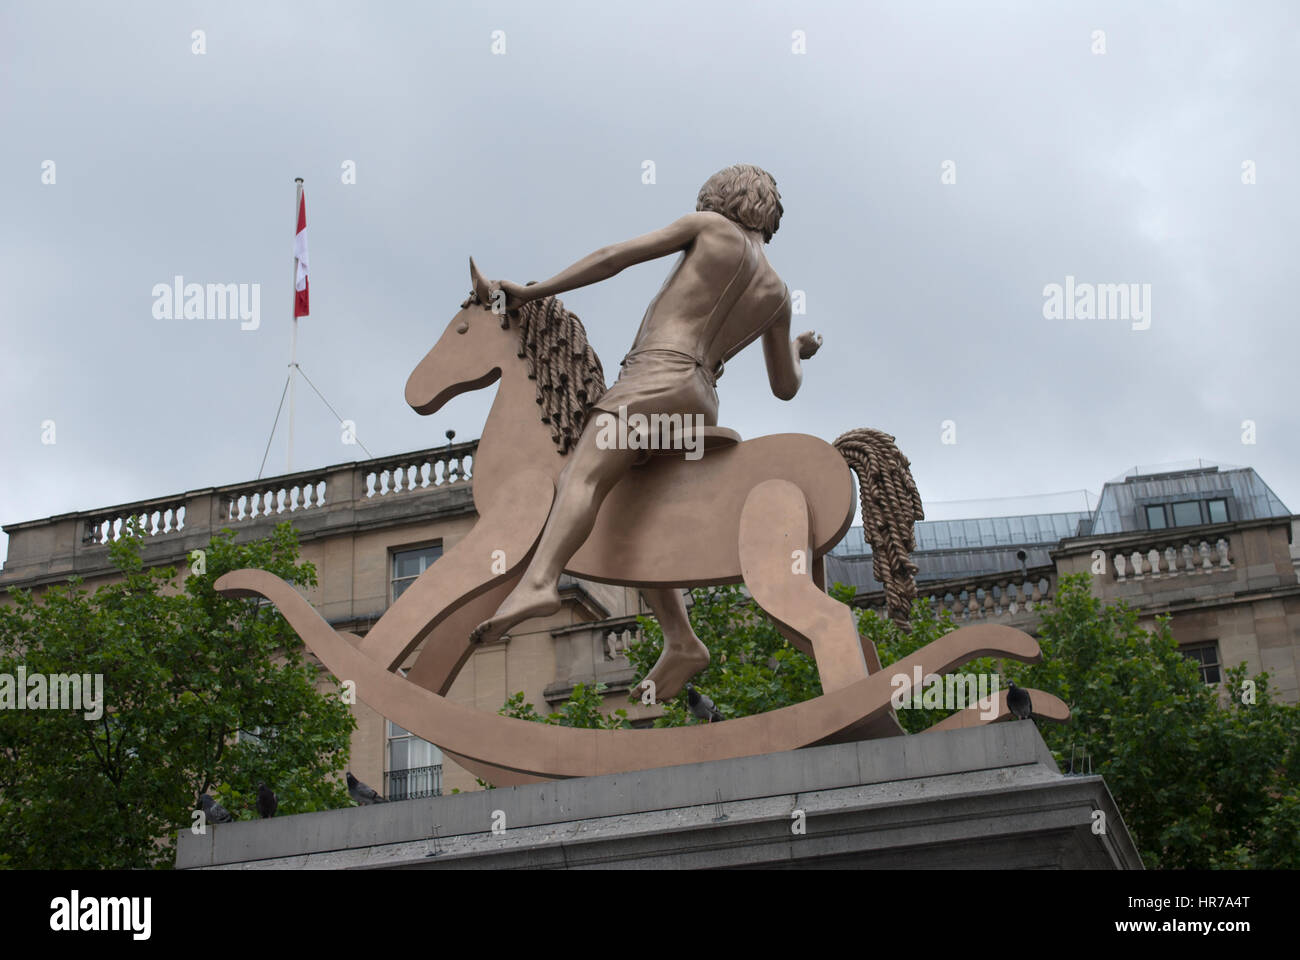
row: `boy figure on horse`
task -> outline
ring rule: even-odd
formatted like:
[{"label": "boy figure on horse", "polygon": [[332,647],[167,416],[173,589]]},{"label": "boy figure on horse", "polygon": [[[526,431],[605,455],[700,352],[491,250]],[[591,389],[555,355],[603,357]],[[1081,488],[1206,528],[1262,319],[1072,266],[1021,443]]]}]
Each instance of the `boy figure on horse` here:
[{"label": "boy figure on horse", "polygon": [[[725,362],[760,336],[773,394],[786,401],[794,397],[802,381],[801,361],[814,355],[823,341],[811,330],[789,340],[791,312],[788,290],[764,256],[763,247],[777,230],[783,212],[774,177],[754,165],[738,164],[713,174],[699,192],[696,211],[655,232],[600,249],[546,281],[525,286],[507,281],[487,284],[487,302],[503,299],[507,313],[533,301],[607,279],[633,265],[675,253],[681,254],[663,286],[648,307],[617,382],[592,407],[613,415],[681,415],[681,423],[691,423],[698,414],[708,426],[717,426],[718,400],[715,381]],[[559,609],[558,580],[566,564],[590,535],[605,495],[641,458],[640,449],[609,448],[592,416],[558,478],[556,497],[534,554],[518,585],[492,617],[475,628],[473,639],[484,642],[496,640],[521,621]],[[710,662],[709,652],[690,627],[683,596],[678,589],[641,589],[666,638],[662,655],[644,681],[659,699],[669,699]]]}]

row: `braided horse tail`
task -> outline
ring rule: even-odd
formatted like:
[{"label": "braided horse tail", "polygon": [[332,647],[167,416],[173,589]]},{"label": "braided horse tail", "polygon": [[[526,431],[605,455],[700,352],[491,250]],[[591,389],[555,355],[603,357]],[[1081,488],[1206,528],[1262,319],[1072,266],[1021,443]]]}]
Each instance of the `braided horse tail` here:
[{"label": "braided horse tail", "polygon": [[918,570],[910,555],[915,548],[915,522],[924,518],[921,500],[910,471],[910,463],[894,444],[895,437],[876,430],[861,427],[843,434],[832,443],[858,477],[864,534],[873,551],[873,575],[884,587],[891,620],[904,631],[910,630],[909,616],[912,602],[917,596],[915,577]]}]

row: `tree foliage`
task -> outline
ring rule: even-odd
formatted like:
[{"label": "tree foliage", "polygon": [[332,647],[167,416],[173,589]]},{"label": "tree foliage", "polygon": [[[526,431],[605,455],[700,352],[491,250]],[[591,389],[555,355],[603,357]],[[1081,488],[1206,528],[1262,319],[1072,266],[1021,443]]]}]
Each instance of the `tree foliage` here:
[{"label": "tree foliage", "polygon": [[559,711],[543,716],[539,714],[531,703],[525,701],[523,690],[509,697],[498,713],[503,716],[566,727],[613,730],[630,728],[626,709],[619,708],[607,714],[601,712],[604,700],[605,685],[601,682],[591,686],[579,682]]},{"label": "tree foliage", "polygon": [[[710,665],[692,680],[693,685],[710,696],[725,719],[751,715],[798,703],[821,694],[819,675],[814,661],[789,644],[768,618],[737,584],[694,589],[689,616],[696,633],[711,653]],[[644,677],[657,661],[663,645],[663,632],[654,618],[640,617],[641,637],[631,645],[627,655],[637,677]],[[655,727],[680,726],[701,722],[687,710],[685,692],[664,703],[664,714],[655,720]]]},{"label": "tree foliage", "polygon": [[[856,610],[859,632],[874,642],[883,668],[888,667],[961,626],[946,608],[938,611],[928,603],[917,601],[912,605],[910,634],[903,632],[889,619],[866,610]],[[956,709],[921,709],[921,690],[915,690],[913,705],[896,711],[901,727],[909,734],[922,733],[956,711]],[[1000,671],[998,663],[992,657],[968,661],[953,672],[992,676]],[[852,588],[845,588],[849,599],[852,595]]]},{"label": "tree foliage", "polygon": [[1222,689],[1202,682],[1198,666],[1179,651],[1166,616],[1159,618],[1153,631],[1140,628],[1138,612],[1123,604],[1105,605],[1091,594],[1087,574],[1062,577],[1054,605],[1044,613],[1039,631],[1044,660],[1040,665],[1006,664],[1006,674],[1017,683],[1055,693],[1071,707],[1072,720],[1066,725],[1042,724],[1042,734],[1063,765],[1085,748],[1092,758],[1092,771],[1104,777],[1148,868],[1300,868],[1300,707],[1275,702],[1265,673],[1248,679],[1245,663],[1225,671]]},{"label": "tree foliage", "polygon": [[175,568],[143,568],[142,537],[129,528],[108,550],[120,578],[88,592],[77,579],[46,589],[40,596],[14,589],[11,606],[0,606],[0,673],[103,674],[103,716],[88,721],[81,710],[5,710],[0,716],[0,844],[12,868],[132,868],[169,866],[174,860],[176,830],[190,827],[198,793],[209,789],[237,819],[255,819],[255,794],[259,779],[277,791],[281,815],[350,805],[344,788],[333,775],[346,765],[354,718],[337,692],[317,692],[318,669],[304,658],[302,643],[272,606],[218,595],[211,586],[224,572],[243,567],[263,568],[301,587],[316,583],[311,563],[298,563],[298,540],[287,522],[265,540],[237,545],[230,530],[214,536],[206,550],[206,571],[178,578]]}]

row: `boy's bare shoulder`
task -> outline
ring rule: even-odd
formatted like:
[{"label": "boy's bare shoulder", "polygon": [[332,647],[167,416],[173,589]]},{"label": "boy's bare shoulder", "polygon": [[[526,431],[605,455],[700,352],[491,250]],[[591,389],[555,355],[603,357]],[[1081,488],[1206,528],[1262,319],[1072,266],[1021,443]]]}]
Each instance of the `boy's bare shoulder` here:
[{"label": "boy's bare shoulder", "polygon": [[707,236],[713,241],[729,242],[734,240],[743,242],[743,235],[736,223],[719,213],[712,211],[696,211],[681,218],[679,223],[689,224],[691,230],[698,236]]},{"label": "boy's bare shoulder", "polygon": [[701,229],[724,230],[731,232],[738,232],[739,228],[728,218],[714,211],[696,211],[686,216],[697,223]]}]

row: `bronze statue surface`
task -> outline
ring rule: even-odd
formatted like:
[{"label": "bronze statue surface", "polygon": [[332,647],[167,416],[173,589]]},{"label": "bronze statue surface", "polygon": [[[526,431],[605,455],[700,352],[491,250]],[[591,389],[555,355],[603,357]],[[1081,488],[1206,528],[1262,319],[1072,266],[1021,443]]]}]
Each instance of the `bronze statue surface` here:
[{"label": "bronze statue surface", "polygon": [[[335,676],[356,681],[358,695],[381,714],[438,746],[467,768],[497,785],[614,772],[769,752],[836,740],[902,734],[890,704],[891,687],[868,640],[858,635],[850,608],[826,595],[821,559],[845,534],[853,518],[853,472],[858,475],[865,530],[893,617],[903,625],[914,596],[913,528],[923,511],[907,462],[887,433],[853,430],[831,443],[799,433],[744,440],[718,425],[717,378],[726,360],[761,337],[772,391],[788,401],[802,384],[802,361],[814,356],[822,339],[810,331],[790,340],[790,296],[761,249],[776,231],[782,211],[774,179],[756,167],[740,165],[719,172],[701,189],[697,210],[661,230],[596,251],[549,280],[529,285],[486,281],[470,261],[473,291],[406,383],[406,402],[420,414],[431,414],[460,393],[500,382],[477,449],[473,494],[479,519],[474,528],[406,589],[364,638],[336,632],[289,586],[263,571],[232,571],[216,584],[222,592],[270,598]],[[709,661],[709,652],[691,629],[680,587],[742,582],[791,643],[816,658],[824,695],[800,705],[707,727],[636,731],[583,731],[530,724],[453,705],[444,696],[478,643],[499,637],[520,621],[559,609],[560,574],[639,587],[664,630],[662,657],[640,685],[660,701],[676,695]],[[630,265],[675,253],[680,256],[643,319],[618,381],[609,389],[581,322],[555,296],[614,275]],[[956,630],[890,669],[938,674],[982,655],[1038,660],[1037,642],[1012,628],[983,625]],[[1069,716],[1059,699],[1034,690],[1035,713],[1056,720]],[[663,428],[658,452],[687,454],[648,456],[646,423]],[[405,680],[392,671],[423,641],[423,648]],[[990,721],[958,714],[940,728]]]}]

